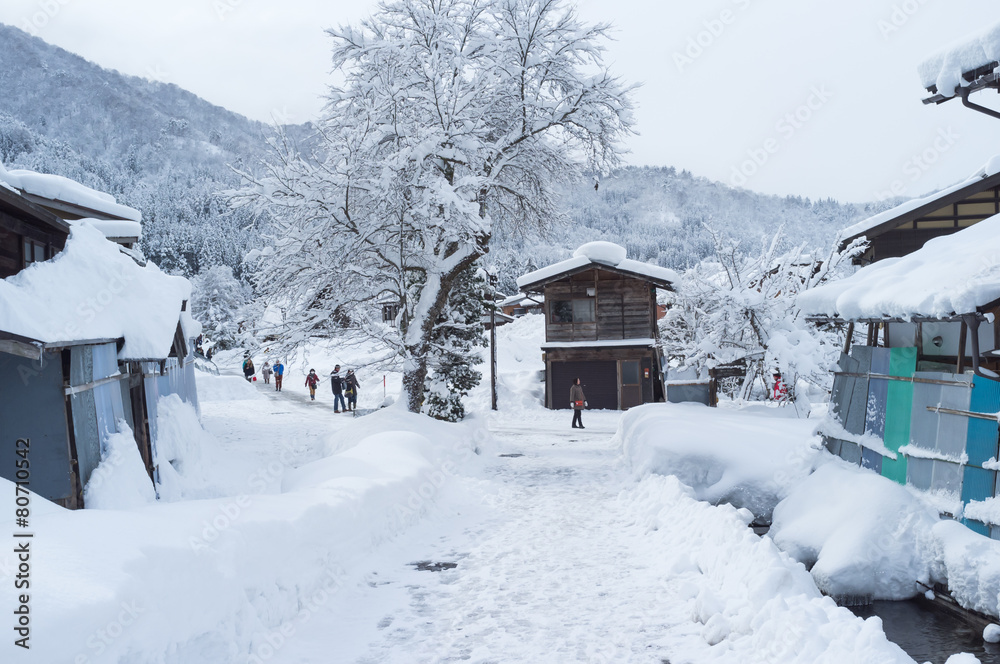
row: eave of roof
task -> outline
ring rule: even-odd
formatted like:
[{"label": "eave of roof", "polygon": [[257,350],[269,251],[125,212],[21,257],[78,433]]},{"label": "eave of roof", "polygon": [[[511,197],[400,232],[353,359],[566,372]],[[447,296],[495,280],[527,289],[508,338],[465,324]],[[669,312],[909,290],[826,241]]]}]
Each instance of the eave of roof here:
[{"label": "eave of roof", "polygon": [[20,194],[4,186],[0,186],[0,209],[5,208],[27,216],[67,236],[70,231],[70,225],[45,208],[32,202]]},{"label": "eave of roof", "polygon": [[[956,203],[980,192],[1000,185],[1000,172],[989,176],[984,176],[974,180],[967,180],[968,184],[957,188],[948,188],[924,198],[925,202],[916,207],[908,208],[912,201],[904,203],[897,207],[874,216],[869,219],[884,215],[889,215],[886,220],[876,225],[844,238],[842,242],[842,247],[861,237],[872,239],[886,232],[893,230],[906,223],[910,223],[944,206]],[[903,209],[896,215],[889,214],[898,209]],[[859,222],[856,226],[866,223]]]},{"label": "eave of roof", "polygon": [[673,291],[672,282],[637,272],[623,269],[603,263],[593,261],[546,277],[530,283],[518,284],[525,293],[538,292],[546,285],[593,269],[597,269],[650,282],[656,286],[665,290]]}]

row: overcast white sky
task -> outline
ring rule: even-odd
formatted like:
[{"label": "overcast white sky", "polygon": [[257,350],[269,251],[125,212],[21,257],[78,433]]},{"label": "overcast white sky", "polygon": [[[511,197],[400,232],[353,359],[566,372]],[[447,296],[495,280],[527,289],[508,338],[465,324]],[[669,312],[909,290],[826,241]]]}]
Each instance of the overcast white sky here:
[{"label": "overcast white sky", "polygon": [[[916,67],[926,54],[1000,20],[1000,5],[994,0],[844,0],[818,3],[793,0],[580,0],[577,4],[584,20],[613,22],[618,40],[609,45],[608,62],[626,79],[644,84],[637,94],[639,136],[630,142],[629,163],[674,166],[714,179],[764,192],[865,201],[880,197],[895,186],[906,195],[918,195],[962,179],[1000,151],[1000,121],[963,108],[958,100],[936,107],[923,107]],[[12,24],[110,69],[175,83],[211,101],[256,119],[303,122],[317,115],[329,76],[329,44],[323,28],[358,21],[376,6],[372,0],[177,0],[139,3],[134,0],[2,0],[0,22]]]}]

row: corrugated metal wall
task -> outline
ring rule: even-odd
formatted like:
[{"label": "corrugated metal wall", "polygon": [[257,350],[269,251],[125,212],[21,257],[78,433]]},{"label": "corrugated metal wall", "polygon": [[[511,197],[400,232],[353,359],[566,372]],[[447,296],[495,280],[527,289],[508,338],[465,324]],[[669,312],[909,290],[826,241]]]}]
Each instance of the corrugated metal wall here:
[{"label": "corrugated metal wall", "polygon": [[[998,457],[998,425],[996,420],[944,412],[939,409],[991,415],[1000,412],[1000,382],[976,376],[917,371],[917,348],[876,348],[855,345],[850,356],[842,354],[835,377],[831,401],[831,412],[850,440],[827,436],[826,445],[831,452],[850,462],[867,468],[901,484],[907,484],[918,490],[952,495],[964,505],[998,496],[997,471],[982,466]],[[1000,524],[990,524],[964,519],[963,523],[977,532],[1000,540]],[[896,458],[860,444],[862,433],[877,438]],[[879,376],[909,378],[917,381],[899,381]]]}]

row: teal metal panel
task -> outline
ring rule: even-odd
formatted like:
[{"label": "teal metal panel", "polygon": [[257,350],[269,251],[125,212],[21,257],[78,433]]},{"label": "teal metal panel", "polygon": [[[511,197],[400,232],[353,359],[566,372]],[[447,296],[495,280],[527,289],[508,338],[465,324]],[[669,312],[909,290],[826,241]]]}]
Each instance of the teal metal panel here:
[{"label": "teal metal panel", "polygon": [[[969,465],[980,466],[989,459],[997,459],[998,429],[997,422],[973,418],[968,419],[968,435],[966,449],[969,459]],[[985,413],[997,413],[1000,409],[1000,382],[975,376],[969,409],[974,412]]]},{"label": "teal metal panel", "polygon": [[972,501],[982,501],[994,497],[996,485],[996,472],[972,466],[965,466],[963,470],[963,477],[961,497],[964,506]]}]

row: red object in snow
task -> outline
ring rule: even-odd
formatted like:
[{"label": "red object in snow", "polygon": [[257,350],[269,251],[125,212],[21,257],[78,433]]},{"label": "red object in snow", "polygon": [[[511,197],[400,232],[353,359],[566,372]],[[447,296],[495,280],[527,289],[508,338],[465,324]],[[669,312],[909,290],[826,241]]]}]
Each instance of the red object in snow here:
[{"label": "red object in snow", "polygon": [[257,377],[255,376],[254,375],[252,379],[254,381],[252,382],[256,382],[257,381]]},{"label": "red object in snow", "polygon": [[784,400],[787,396],[787,389],[780,374],[775,373],[774,376],[773,399],[777,401]]}]

